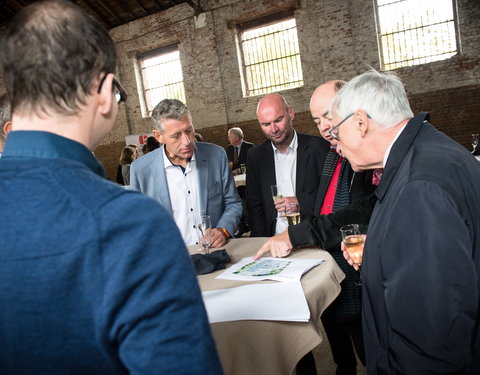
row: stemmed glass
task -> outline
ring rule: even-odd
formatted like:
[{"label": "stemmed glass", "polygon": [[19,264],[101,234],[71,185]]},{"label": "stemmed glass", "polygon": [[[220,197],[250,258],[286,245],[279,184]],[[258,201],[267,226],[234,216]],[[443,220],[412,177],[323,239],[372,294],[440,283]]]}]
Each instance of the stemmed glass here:
[{"label": "stemmed glass", "polygon": [[301,216],[298,204],[294,203],[289,203],[291,204],[287,204],[286,215],[288,226],[295,225],[299,224],[301,220]]},{"label": "stemmed glass", "polygon": [[[275,205],[278,200],[284,197],[278,185],[271,185],[271,191],[273,200]],[[282,218],[285,216],[285,212],[280,212],[279,210],[278,214],[278,218]]]},{"label": "stemmed glass", "polygon": [[479,134],[472,134],[472,143],[471,141],[473,150],[472,152],[475,152],[476,150],[477,145],[478,147],[478,142]]},{"label": "stemmed glass", "polygon": [[197,232],[199,239],[199,241],[203,248],[205,254],[209,254],[209,248],[211,244],[211,220],[209,215],[202,215],[198,224],[197,225]]},{"label": "stemmed glass", "polygon": [[280,189],[278,185],[271,185],[271,190],[272,196],[274,203],[279,199],[281,199],[283,196],[280,191]]},{"label": "stemmed glass", "polygon": [[[341,233],[343,242],[350,257],[356,265],[361,266],[363,253],[364,243],[364,237],[361,233],[358,224],[348,224],[340,228]],[[362,284],[361,275],[354,281],[354,285],[361,286]]]}]

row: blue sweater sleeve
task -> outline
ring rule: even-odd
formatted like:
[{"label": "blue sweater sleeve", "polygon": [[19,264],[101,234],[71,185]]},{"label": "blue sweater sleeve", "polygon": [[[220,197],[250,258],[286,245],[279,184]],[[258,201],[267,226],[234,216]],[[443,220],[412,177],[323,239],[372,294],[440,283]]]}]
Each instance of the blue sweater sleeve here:
[{"label": "blue sweater sleeve", "polygon": [[[106,348],[118,348],[119,359],[131,374],[218,374],[222,373],[196,277],[187,250],[173,221],[159,204],[134,192],[128,192],[104,206],[102,211],[100,244],[103,254],[103,299],[99,311],[98,325]],[[132,195],[137,195],[139,199],[132,199]],[[187,356],[193,360],[184,360]]]}]

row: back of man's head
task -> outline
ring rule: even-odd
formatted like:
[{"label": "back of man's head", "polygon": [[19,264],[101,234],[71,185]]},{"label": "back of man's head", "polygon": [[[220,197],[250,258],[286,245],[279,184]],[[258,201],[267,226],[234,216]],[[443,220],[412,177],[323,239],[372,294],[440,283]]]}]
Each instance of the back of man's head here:
[{"label": "back of man's head", "polygon": [[404,120],[413,116],[403,84],[397,76],[392,73],[381,73],[372,69],[362,74],[357,76],[345,84],[336,96],[331,108],[336,111],[339,117],[343,118],[360,109],[364,110],[379,126],[386,128],[392,127]]},{"label": "back of man's head", "polygon": [[101,73],[114,73],[116,66],[116,56],[115,47],[107,31],[101,24],[72,2],[60,0],[48,0],[34,3],[24,8],[13,18],[3,36],[0,48],[0,59],[4,75],[4,80],[11,102],[13,111],[24,114],[43,112],[51,112],[67,115],[73,115],[77,113],[80,104],[84,104],[85,96],[97,88],[91,86]]}]

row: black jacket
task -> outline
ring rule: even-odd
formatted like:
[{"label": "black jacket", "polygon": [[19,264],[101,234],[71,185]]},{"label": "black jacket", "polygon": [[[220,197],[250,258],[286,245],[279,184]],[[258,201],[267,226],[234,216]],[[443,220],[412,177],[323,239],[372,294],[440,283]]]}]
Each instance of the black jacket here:
[{"label": "black jacket", "polygon": [[[268,237],[273,235],[275,231],[275,220],[277,215],[271,193],[270,186],[276,184],[274,156],[271,142],[268,140],[250,149],[247,158],[247,170],[246,189],[247,203],[251,233],[251,237]],[[312,216],[314,212],[315,201],[325,157],[329,149],[329,143],[321,137],[297,133],[298,139],[296,176],[296,196],[299,202],[303,215]]]}]

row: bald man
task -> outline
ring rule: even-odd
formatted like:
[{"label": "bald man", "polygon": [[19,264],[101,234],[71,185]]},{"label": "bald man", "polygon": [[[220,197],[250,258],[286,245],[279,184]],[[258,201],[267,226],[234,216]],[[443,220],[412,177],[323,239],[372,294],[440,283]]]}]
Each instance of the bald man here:
[{"label": "bald man", "polygon": [[[284,212],[287,205],[298,205],[304,218],[313,215],[317,191],[320,181],[321,171],[330,145],[320,137],[296,133],[293,126],[295,112],[288,104],[284,97],[278,94],[268,94],[259,101],[256,114],[262,131],[268,140],[251,148],[247,156],[247,168],[246,193],[251,233],[252,237],[268,237],[283,232],[287,227],[286,219],[280,216],[279,212]],[[272,184],[280,187],[283,197],[274,204],[271,191]]]},{"label": "bald man", "polygon": [[356,374],[355,350],[360,361],[365,365],[360,306],[360,288],[354,284],[358,274],[345,260],[340,249],[341,236],[339,230],[341,226],[352,223],[360,224],[366,230],[374,204],[373,194],[375,187],[372,183],[372,171],[354,173],[348,161],[340,156],[336,151],[337,141],[330,136],[330,130],[334,125],[329,114],[329,108],[337,93],[345,83],[344,81],[329,81],[317,87],[310,100],[310,113],[321,135],[331,146],[324,165],[315,206],[317,217],[306,220],[297,225],[288,227],[288,230],[268,240],[256,254],[256,259],[269,251],[272,256],[281,257],[286,256],[297,247],[304,245],[317,245],[329,251],[347,276],[342,283],[342,292],[322,315],[322,322],[328,337],[338,374]]}]

